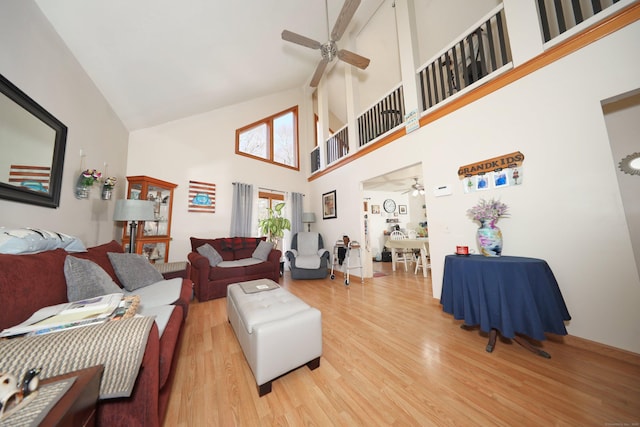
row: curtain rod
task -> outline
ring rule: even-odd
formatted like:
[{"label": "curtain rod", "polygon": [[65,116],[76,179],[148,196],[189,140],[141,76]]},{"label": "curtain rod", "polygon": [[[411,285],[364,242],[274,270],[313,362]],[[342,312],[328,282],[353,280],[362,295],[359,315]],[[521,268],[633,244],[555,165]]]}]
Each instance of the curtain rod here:
[{"label": "curtain rod", "polygon": [[287,192],[280,190],[273,189],[262,187],[258,187],[258,190],[261,190],[266,191],[279,193],[283,194],[287,194]]}]

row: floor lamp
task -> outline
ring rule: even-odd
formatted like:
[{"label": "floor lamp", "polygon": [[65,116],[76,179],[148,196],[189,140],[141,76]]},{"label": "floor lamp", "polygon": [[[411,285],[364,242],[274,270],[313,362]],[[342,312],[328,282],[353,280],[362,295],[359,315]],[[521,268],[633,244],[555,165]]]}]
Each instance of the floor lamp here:
[{"label": "floor lamp", "polygon": [[129,222],[130,228],[130,234],[129,253],[135,253],[135,239],[138,221],[150,221],[155,220],[154,207],[154,202],[146,200],[123,199],[116,202],[113,221],[125,221]]}]

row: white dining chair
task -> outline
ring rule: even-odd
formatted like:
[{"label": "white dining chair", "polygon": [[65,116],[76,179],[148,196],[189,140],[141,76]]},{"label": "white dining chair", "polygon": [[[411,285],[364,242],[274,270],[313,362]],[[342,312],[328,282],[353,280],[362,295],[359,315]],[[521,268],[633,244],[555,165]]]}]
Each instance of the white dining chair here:
[{"label": "white dining chair", "polygon": [[425,256],[426,261],[426,265],[423,265],[421,253],[416,259],[416,264],[414,274],[418,274],[418,269],[421,268],[425,271],[425,269],[430,270],[431,265],[430,262],[430,256],[428,243],[425,243],[424,245],[426,253]]},{"label": "white dining chair", "polygon": [[[405,272],[409,271],[408,270],[407,264],[412,261],[409,257],[410,254],[407,254],[407,250],[400,248],[395,248],[391,249],[395,252],[396,258],[396,263],[402,262],[405,268]],[[407,238],[405,234],[398,230],[391,231],[390,238],[392,240],[403,240]]]}]

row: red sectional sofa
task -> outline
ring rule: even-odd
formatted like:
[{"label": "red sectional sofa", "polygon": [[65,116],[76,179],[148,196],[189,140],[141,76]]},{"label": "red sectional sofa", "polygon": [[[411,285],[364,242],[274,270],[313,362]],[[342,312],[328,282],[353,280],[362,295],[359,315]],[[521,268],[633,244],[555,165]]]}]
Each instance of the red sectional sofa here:
[{"label": "red sectional sofa", "polygon": [[[173,365],[182,326],[187,314],[192,292],[192,281],[184,278],[178,300],[161,337],[155,324],[150,331],[139,373],[131,396],[127,398],[107,399],[98,402],[97,417],[97,424],[104,426],[160,426],[163,420],[171,389]],[[17,255],[0,254],[0,299],[3,303],[3,307],[0,311],[0,330],[16,325],[24,321],[40,308],[67,302],[67,290],[64,269],[64,262],[67,255],[90,260],[98,264],[121,286],[107,255],[108,252],[122,252],[122,247],[117,241],[90,248],[83,253],[69,253],[62,249],[56,249],[35,254]]]},{"label": "red sectional sofa", "polygon": [[251,280],[265,278],[278,282],[280,277],[280,264],[282,252],[276,249],[272,249],[266,261],[250,265],[228,266],[219,266],[211,267],[208,259],[197,252],[198,248],[206,244],[211,245],[221,256],[224,261],[238,261],[250,258],[260,242],[266,238],[243,237],[206,239],[191,237],[192,252],[188,253],[188,259],[191,264],[191,279],[194,284],[194,293],[199,302],[227,296],[227,286],[234,283]]}]

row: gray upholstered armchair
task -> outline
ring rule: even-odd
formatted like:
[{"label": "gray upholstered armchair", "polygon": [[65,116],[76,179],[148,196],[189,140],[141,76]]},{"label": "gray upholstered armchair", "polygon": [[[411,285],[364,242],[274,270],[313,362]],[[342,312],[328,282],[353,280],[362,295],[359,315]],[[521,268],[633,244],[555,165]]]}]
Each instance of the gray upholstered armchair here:
[{"label": "gray upholstered armchair", "polygon": [[294,279],[321,279],[326,277],[328,272],[330,252],[324,248],[322,236],[318,233],[314,232],[299,232],[294,235],[291,244],[291,250],[286,252],[286,256],[290,263],[291,277]]}]

